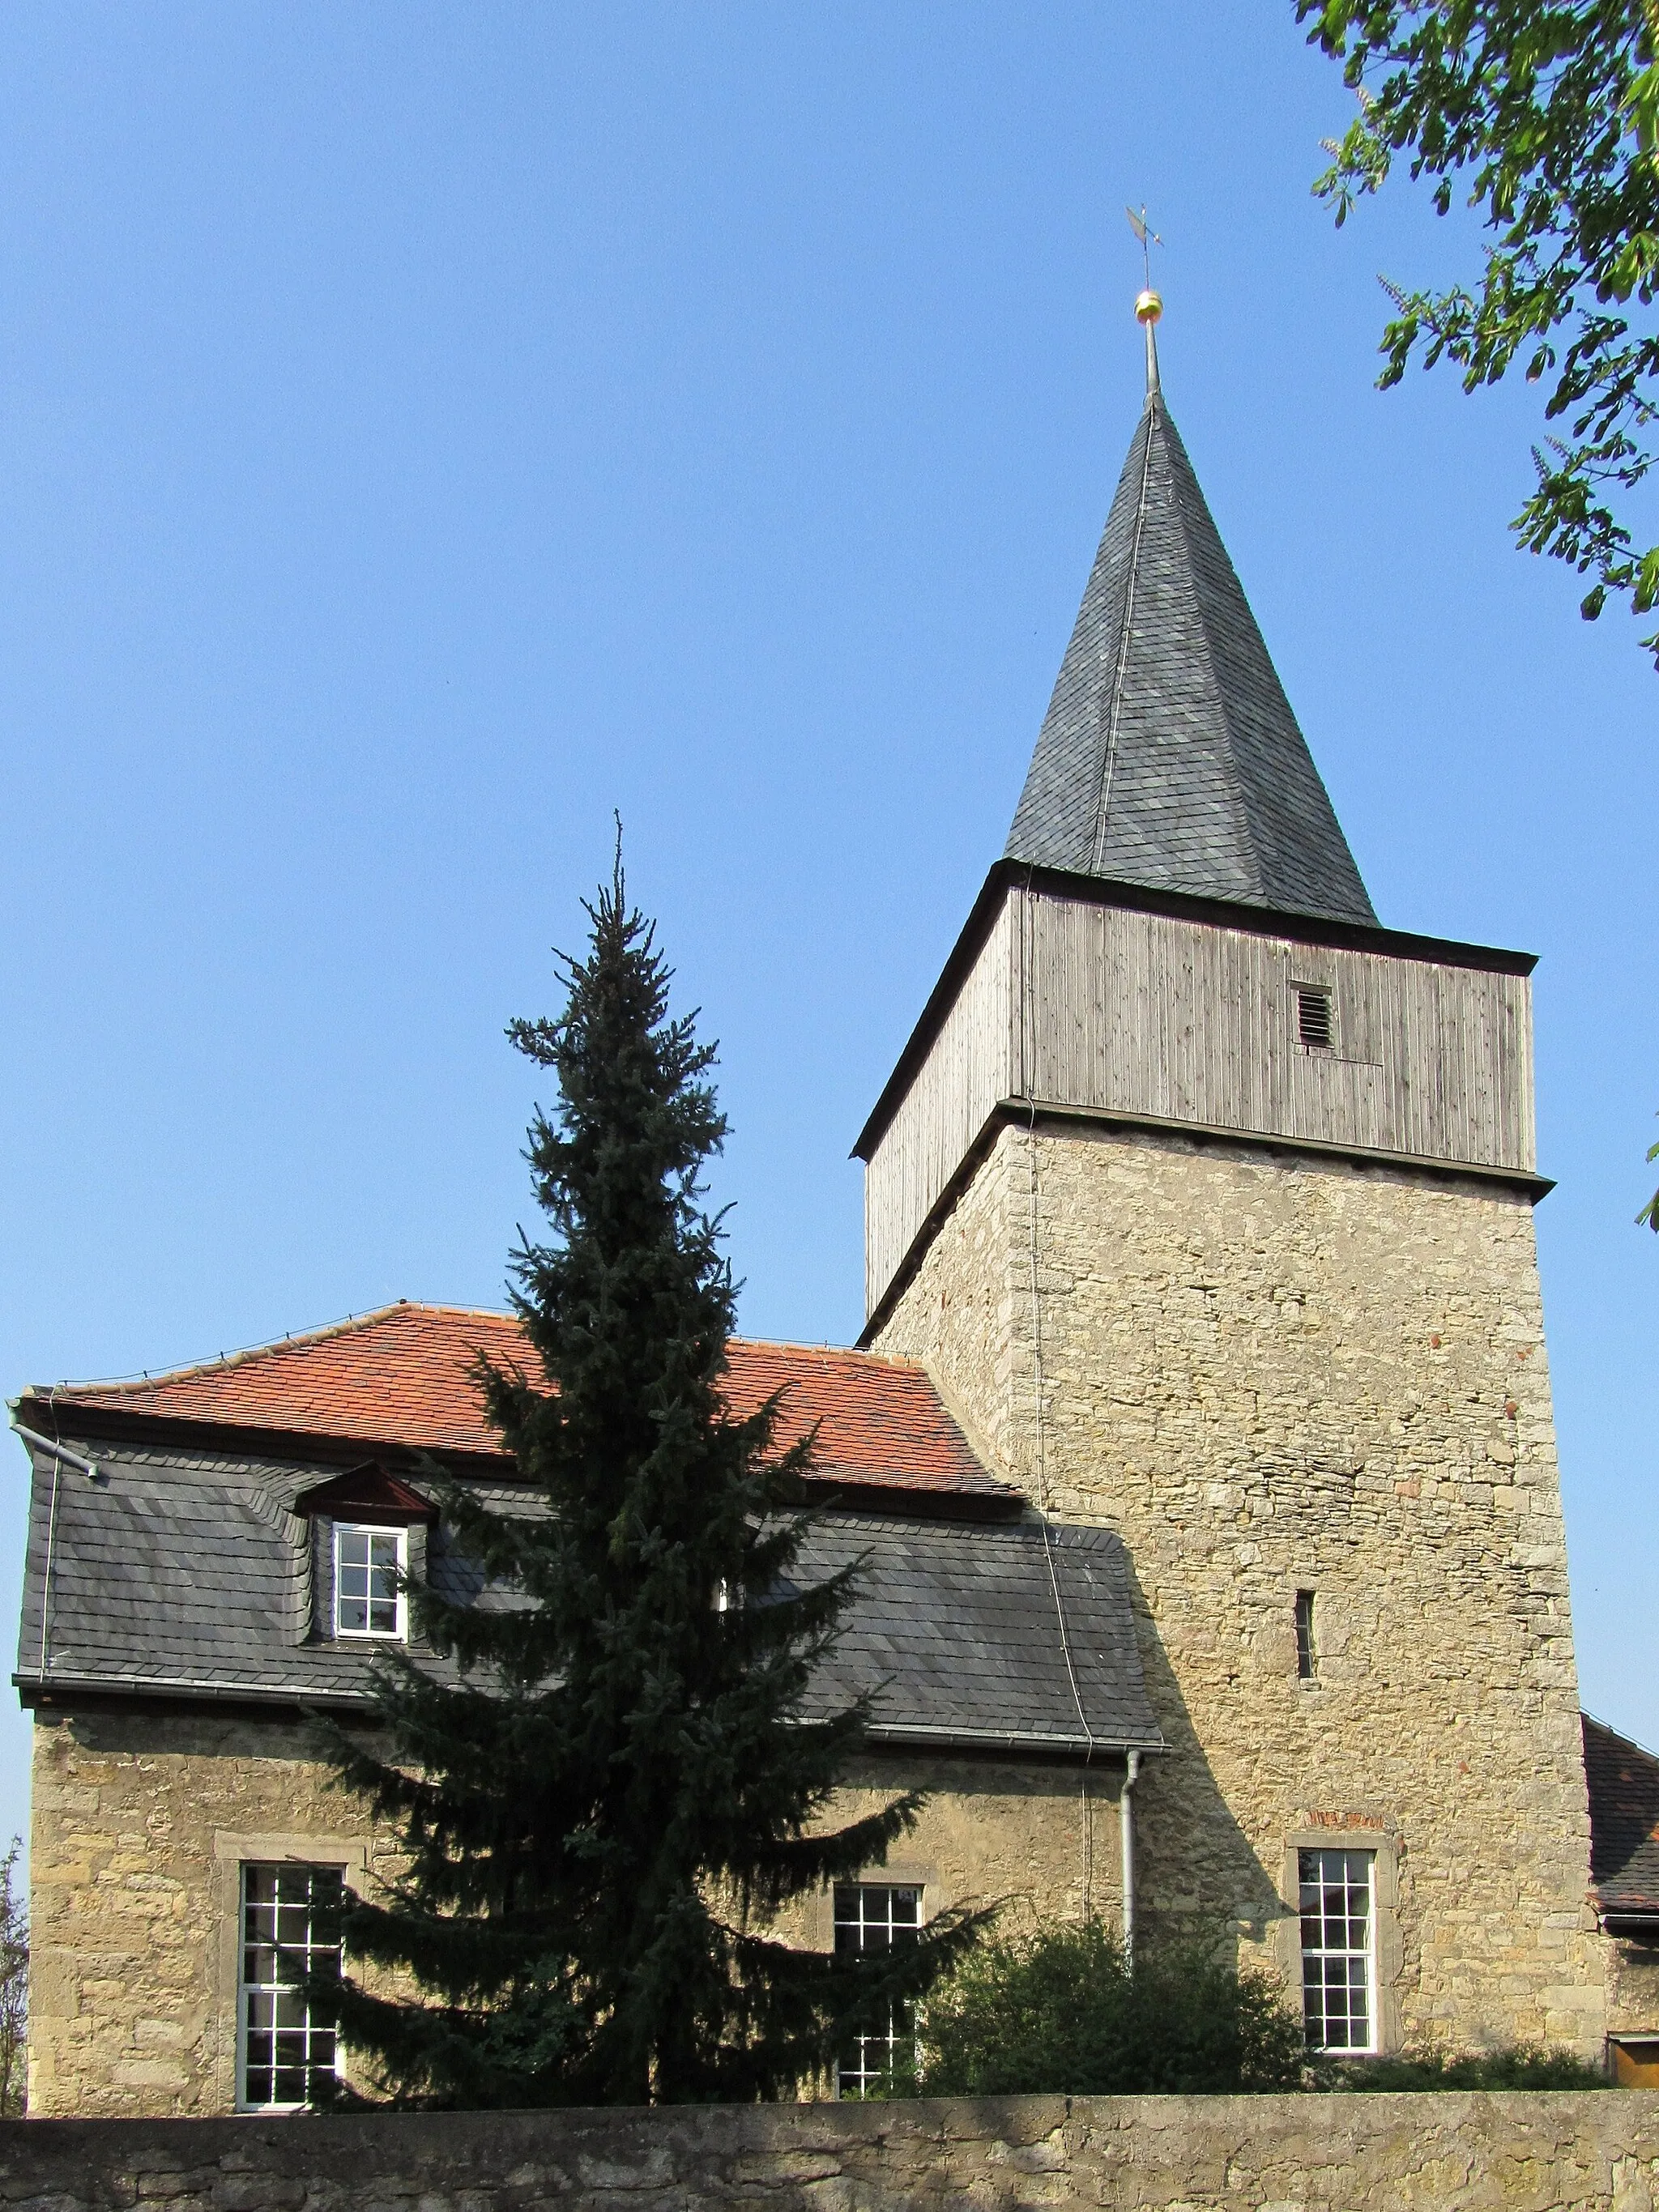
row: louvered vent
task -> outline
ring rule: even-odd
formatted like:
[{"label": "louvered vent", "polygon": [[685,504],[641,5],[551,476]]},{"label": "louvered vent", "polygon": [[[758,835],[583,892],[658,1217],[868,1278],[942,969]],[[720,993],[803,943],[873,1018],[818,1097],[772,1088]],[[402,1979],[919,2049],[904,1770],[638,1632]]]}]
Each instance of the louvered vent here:
[{"label": "louvered vent", "polygon": [[1329,1050],[1333,1042],[1330,996],[1322,989],[1297,987],[1298,1035],[1302,1044],[1312,1049]]}]

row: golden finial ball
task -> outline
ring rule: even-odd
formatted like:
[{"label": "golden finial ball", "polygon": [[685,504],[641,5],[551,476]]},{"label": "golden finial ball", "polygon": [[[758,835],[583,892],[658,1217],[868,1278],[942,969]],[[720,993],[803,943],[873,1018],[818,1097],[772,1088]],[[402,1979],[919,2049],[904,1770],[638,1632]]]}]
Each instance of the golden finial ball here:
[{"label": "golden finial ball", "polygon": [[1134,303],[1134,312],[1137,320],[1144,325],[1156,325],[1161,318],[1164,307],[1160,294],[1150,288],[1140,291]]}]

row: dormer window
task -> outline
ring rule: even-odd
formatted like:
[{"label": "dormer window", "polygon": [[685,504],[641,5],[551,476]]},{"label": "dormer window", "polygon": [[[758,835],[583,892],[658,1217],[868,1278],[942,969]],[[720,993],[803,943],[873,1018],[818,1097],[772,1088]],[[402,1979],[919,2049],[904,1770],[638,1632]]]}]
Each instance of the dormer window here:
[{"label": "dormer window", "polygon": [[336,1636],[404,1639],[405,1601],[403,1583],[408,1566],[406,1528],[334,1524],[334,1628]]},{"label": "dormer window", "polygon": [[418,1618],[412,1622],[408,1592],[426,1583],[428,1534],[439,1516],[431,1499],[377,1462],[368,1462],[299,1492],[292,1510],[310,1523],[307,1588],[300,1639],[418,1641]]}]

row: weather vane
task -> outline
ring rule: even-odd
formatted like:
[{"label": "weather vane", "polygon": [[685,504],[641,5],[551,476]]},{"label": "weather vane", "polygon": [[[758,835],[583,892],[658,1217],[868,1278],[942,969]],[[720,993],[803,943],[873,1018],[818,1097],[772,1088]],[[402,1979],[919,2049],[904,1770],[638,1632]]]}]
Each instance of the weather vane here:
[{"label": "weather vane", "polygon": [[1132,207],[1126,207],[1126,214],[1132,229],[1143,247],[1144,287],[1134,304],[1134,314],[1146,331],[1147,390],[1149,397],[1160,390],[1154,331],[1163,312],[1162,296],[1152,288],[1150,269],[1150,248],[1152,244],[1163,245],[1162,238],[1150,228],[1144,204],[1138,212]]},{"label": "weather vane", "polygon": [[1152,290],[1150,268],[1150,247],[1153,243],[1162,246],[1164,241],[1150,227],[1144,204],[1138,212],[1132,207],[1126,207],[1126,214],[1131,228],[1142,246],[1146,290]]}]

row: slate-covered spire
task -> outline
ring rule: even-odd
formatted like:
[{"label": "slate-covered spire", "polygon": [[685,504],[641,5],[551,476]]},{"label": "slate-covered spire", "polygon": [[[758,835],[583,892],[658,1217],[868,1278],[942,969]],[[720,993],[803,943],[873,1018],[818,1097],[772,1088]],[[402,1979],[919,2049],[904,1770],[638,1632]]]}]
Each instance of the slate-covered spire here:
[{"label": "slate-covered spire", "polygon": [[1136,306],[1147,331],[1148,393],[1027,776],[1006,850],[1008,859],[1167,890],[1373,926],[1377,917],[1162,397],[1152,329],[1161,302],[1148,290]]}]

